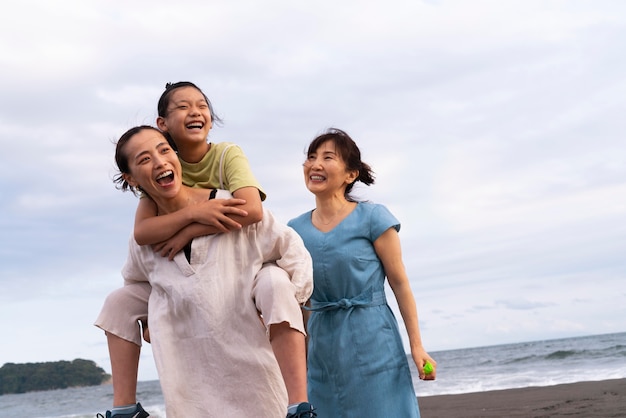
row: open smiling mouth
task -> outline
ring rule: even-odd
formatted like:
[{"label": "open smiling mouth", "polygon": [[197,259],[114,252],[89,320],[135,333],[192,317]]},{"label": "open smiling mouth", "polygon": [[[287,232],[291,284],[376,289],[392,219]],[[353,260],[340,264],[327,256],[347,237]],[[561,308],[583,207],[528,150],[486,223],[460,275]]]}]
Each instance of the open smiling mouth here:
[{"label": "open smiling mouth", "polygon": [[174,174],[172,170],[167,170],[156,177],[156,180],[158,184],[164,185],[173,182],[174,178]]}]

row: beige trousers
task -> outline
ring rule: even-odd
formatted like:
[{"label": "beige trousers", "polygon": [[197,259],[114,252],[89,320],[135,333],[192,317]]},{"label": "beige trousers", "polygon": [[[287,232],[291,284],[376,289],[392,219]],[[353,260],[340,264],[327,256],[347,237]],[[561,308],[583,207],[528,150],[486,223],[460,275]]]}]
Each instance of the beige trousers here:
[{"label": "beige trousers", "polygon": [[[268,334],[270,325],[286,322],[293,328],[306,335],[302,317],[301,304],[306,301],[296,299],[296,287],[291,281],[287,272],[273,263],[265,263],[256,275],[251,296],[263,320]],[[110,293],[105,300],[103,307],[94,325],[107,332],[141,346],[142,342],[140,322],[147,325],[148,309],[148,302],[152,286],[147,282],[128,282],[123,286]]]}]

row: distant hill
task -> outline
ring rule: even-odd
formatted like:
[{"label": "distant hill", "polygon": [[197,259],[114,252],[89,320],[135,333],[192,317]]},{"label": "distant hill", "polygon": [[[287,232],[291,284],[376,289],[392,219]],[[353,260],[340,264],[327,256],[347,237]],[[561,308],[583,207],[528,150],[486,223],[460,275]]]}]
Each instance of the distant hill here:
[{"label": "distant hill", "polygon": [[58,389],[62,389],[70,387],[91,386],[99,385],[107,381],[111,377],[103,369],[99,367],[92,360],[76,359],[72,361],[64,361],[37,363],[25,363],[21,364],[7,363],[0,367],[0,394],[11,394]]}]

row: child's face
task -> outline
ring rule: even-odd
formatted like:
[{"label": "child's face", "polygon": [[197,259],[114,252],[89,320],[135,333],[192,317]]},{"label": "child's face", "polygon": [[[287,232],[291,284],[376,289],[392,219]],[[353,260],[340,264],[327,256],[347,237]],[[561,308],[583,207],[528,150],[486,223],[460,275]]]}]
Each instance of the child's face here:
[{"label": "child's face", "polygon": [[202,93],[198,90],[192,87],[184,87],[176,89],[172,92],[167,110],[167,116],[159,118],[157,122],[160,129],[169,133],[179,149],[200,141],[204,144],[212,126],[210,109]]}]

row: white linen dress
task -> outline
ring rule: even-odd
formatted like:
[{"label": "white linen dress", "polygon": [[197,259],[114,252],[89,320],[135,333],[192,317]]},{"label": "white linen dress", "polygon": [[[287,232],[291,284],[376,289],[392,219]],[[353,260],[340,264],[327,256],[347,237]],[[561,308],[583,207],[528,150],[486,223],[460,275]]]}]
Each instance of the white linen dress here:
[{"label": "white linen dress", "polygon": [[123,269],[123,275],[126,281],[149,281],[152,287],[149,303],[149,323],[153,352],[165,401],[168,418],[221,417],[249,416],[273,418],[284,417],[287,405],[287,394],[280,370],[255,304],[255,276],[264,262],[273,260],[290,274],[295,287],[312,290],[312,265],[310,256],[301,239],[294,230],[276,221],[269,211],[265,211],[261,222],[227,233],[195,238],[192,243],[190,263],[182,251],[171,261],[155,253],[150,246],[139,246],[131,237],[128,259]]}]

